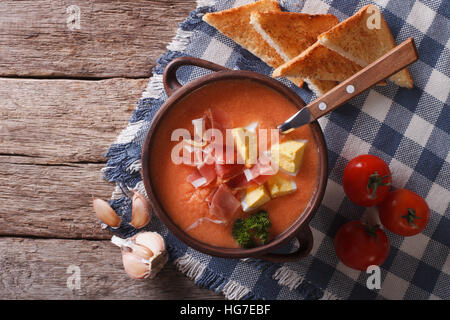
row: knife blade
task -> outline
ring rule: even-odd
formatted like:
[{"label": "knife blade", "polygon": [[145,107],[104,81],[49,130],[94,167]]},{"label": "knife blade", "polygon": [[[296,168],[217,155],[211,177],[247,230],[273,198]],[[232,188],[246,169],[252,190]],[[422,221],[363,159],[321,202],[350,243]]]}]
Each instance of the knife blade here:
[{"label": "knife blade", "polygon": [[311,113],[307,107],[304,107],[299,111],[292,116],[282,124],[277,127],[282,133],[286,133],[292,129],[295,129],[303,125],[310,123],[313,119],[311,115]]}]

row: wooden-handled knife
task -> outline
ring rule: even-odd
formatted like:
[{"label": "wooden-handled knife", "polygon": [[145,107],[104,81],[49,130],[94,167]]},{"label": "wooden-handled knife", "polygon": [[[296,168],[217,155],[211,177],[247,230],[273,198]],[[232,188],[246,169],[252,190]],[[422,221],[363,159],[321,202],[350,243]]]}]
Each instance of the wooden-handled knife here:
[{"label": "wooden-handled knife", "polygon": [[316,120],[322,116],[335,109],[362,92],[406,67],[414,62],[418,60],[418,53],[413,38],[409,38],[369,65],[335,87],[322,96],[310,103],[279,126],[280,131],[286,133],[286,132]]}]

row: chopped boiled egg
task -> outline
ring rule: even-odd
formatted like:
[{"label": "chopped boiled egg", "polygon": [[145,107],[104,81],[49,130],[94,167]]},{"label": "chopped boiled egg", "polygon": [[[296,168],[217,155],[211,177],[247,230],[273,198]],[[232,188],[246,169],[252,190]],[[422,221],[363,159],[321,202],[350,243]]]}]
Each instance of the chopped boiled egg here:
[{"label": "chopped boiled egg", "polygon": [[257,161],[258,154],[257,143],[257,135],[255,130],[248,130],[245,128],[235,128],[231,130],[231,131],[236,147],[238,154],[244,163],[244,164],[248,165],[255,164]]},{"label": "chopped boiled egg", "polygon": [[303,159],[304,152],[306,145],[306,141],[304,140],[302,141],[290,140],[279,144],[273,145],[271,148],[271,155],[273,160],[277,163],[279,167],[287,173],[292,175],[296,175],[302,163]]},{"label": "chopped boiled egg", "polygon": [[271,200],[271,199],[264,185],[260,185],[260,186],[251,187],[247,188],[244,196],[241,203],[243,211],[246,212],[256,209]]},{"label": "chopped boiled egg", "polygon": [[268,181],[267,182],[267,186],[269,190],[270,194],[271,197],[274,198],[286,195],[296,191],[297,190],[297,186],[295,182],[283,178],[277,175],[270,177]]}]

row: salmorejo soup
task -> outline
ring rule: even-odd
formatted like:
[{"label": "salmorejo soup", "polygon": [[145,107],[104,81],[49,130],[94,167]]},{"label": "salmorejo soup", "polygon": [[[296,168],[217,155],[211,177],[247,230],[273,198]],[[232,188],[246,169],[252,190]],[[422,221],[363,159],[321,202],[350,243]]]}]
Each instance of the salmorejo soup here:
[{"label": "salmorejo soup", "polygon": [[150,161],[150,175],[156,196],[173,222],[192,237],[206,244],[226,248],[251,247],[265,244],[293,224],[306,209],[318,185],[319,175],[319,151],[310,126],[306,125],[287,134],[278,134],[277,126],[298,111],[295,105],[276,91],[253,80],[222,80],[210,83],[192,92],[167,111],[154,135]]}]

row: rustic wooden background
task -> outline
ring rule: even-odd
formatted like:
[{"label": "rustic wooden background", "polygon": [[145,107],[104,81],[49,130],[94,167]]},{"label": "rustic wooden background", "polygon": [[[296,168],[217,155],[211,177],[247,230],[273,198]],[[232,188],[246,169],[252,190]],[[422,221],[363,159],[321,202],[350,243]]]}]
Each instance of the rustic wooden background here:
[{"label": "rustic wooden background", "polygon": [[[153,66],[175,33],[177,26],[195,6],[195,0],[117,0],[44,0],[20,1],[2,0],[0,4],[0,186],[0,299],[223,299],[223,296],[198,287],[169,264],[154,280],[134,281],[128,278],[122,268],[120,251],[109,242],[110,236],[106,231],[102,231],[91,210],[91,194],[108,200],[114,186],[102,180],[101,170],[105,162],[104,154],[107,148],[125,126],[148,81]],[[78,265],[81,271],[81,290],[67,289],[67,268],[71,265]],[[67,25],[67,8],[76,4],[81,10],[80,30],[70,31]]]}]

